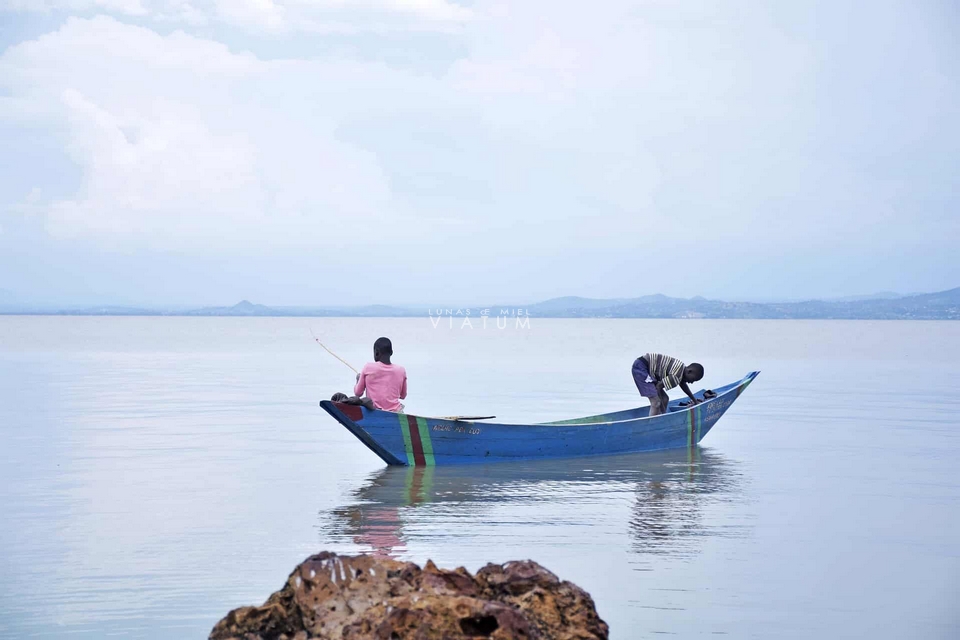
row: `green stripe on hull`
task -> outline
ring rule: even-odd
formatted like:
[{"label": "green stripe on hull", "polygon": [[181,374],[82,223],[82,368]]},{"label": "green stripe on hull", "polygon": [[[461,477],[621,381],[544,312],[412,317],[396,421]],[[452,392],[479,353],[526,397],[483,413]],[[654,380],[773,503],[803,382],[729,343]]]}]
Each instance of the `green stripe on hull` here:
[{"label": "green stripe on hull", "polygon": [[426,466],[434,466],[435,462],[429,426],[424,418],[418,416],[417,421],[418,429],[423,449],[423,452]]},{"label": "green stripe on hull", "polygon": [[701,439],[702,425],[703,419],[701,407],[697,404],[688,410],[687,423],[687,438],[689,447],[693,447],[697,445]]},{"label": "green stripe on hull", "polygon": [[408,428],[408,420],[406,415],[402,413],[398,413],[400,429],[403,437],[407,465],[414,466],[414,461],[413,448]]}]

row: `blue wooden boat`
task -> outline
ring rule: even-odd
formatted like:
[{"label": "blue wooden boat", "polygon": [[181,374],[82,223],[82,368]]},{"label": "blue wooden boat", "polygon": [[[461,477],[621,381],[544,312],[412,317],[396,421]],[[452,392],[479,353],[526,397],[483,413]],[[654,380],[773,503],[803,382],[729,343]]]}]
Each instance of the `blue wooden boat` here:
[{"label": "blue wooden boat", "polygon": [[[752,372],[739,381],[716,389],[716,396],[692,407],[682,407],[680,399],[671,401],[665,414],[649,417],[649,406],[581,418],[534,424],[506,424],[444,418],[425,417],[379,410],[323,400],[319,405],[389,465],[425,466],[618,454],[696,446],[759,373]],[[703,400],[703,390],[694,395]]]}]

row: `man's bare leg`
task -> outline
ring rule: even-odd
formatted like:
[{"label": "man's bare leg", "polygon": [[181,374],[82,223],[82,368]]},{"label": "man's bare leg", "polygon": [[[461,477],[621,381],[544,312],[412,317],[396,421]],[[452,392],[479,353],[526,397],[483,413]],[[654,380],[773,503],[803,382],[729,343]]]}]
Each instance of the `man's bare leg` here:
[{"label": "man's bare leg", "polygon": [[662,395],[658,395],[650,398],[651,407],[649,416],[650,415],[651,417],[663,414],[666,409],[666,404],[663,400]]},{"label": "man's bare leg", "polygon": [[660,415],[666,413],[669,402],[669,397],[667,393],[661,390],[656,398],[651,398],[651,410],[650,415],[653,416]]}]

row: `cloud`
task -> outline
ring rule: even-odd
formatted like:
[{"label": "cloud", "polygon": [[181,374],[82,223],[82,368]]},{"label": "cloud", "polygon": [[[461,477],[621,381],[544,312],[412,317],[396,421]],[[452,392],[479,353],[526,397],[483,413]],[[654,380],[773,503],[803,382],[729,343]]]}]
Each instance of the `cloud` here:
[{"label": "cloud", "polygon": [[[466,22],[473,18],[474,14],[469,8],[443,0],[388,0],[381,5],[403,13],[407,13],[425,19],[435,21]],[[372,6],[377,6],[375,2]]]},{"label": "cloud", "polygon": [[473,10],[445,0],[214,0],[213,5],[204,7],[211,18],[252,29],[273,32],[288,32],[349,33],[405,31],[454,31],[475,18]]},{"label": "cloud", "polygon": [[[215,0],[215,15],[220,18],[233,23],[260,28],[270,31],[277,31],[287,27],[286,17],[287,9],[282,3],[278,3],[271,0]],[[300,22],[295,19],[294,24]]]},{"label": "cloud", "polygon": [[[24,138],[20,149],[45,149],[54,160],[66,149],[77,179],[72,181],[15,163],[3,202],[22,202],[28,190],[39,185],[43,197],[31,204],[57,239],[123,249],[220,254],[262,251],[307,260],[321,238],[324,258],[363,261],[372,279],[383,268],[426,274],[436,256],[454,256],[437,274],[452,286],[489,281],[510,288],[540,281],[542,293],[625,294],[649,269],[663,276],[663,290],[710,294],[698,269],[662,269],[649,256],[682,252],[709,267],[715,295],[735,294],[777,270],[810,282],[811,259],[832,284],[857,275],[844,264],[857,259],[860,273],[935,271],[951,231],[959,231],[952,172],[960,139],[955,40],[931,7],[918,12],[886,4],[864,18],[826,4],[811,7],[769,3],[745,12],[713,3],[612,2],[593,12],[577,4],[479,1],[468,9],[444,2],[256,2],[224,4],[142,0],[149,16],[69,18],[57,30],[11,47],[0,56],[0,125]],[[158,33],[153,18],[190,10],[217,27]],[[344,32],[327,38],[277,36],[338,25]],[[448,47],[436,47],[435,30],[452,29]],[[879,279],[862,290],[894,288]],[[380,26],[412,32],[373,34]]]},{"label": "cloud", "polygon": [[181,22],[194,26],[217,22],[242,27],[251,31],[273,33],[298,32],[333,32],[354,33],[366,31],[391,31],[400,30],[445,31],[472,20],[475,13],[470,9],[445,0],[118,0],[0,0],[0,11],[80,14],[103,13],[129,17],[140,17],[162,22]]},{"label": "cloud", "polygon": [[99,11],[115,13],[130,16],[142,16],[148,13],[147,8],[142,4],[142,0],[3,0],[0,4],[0,9],[11,11],[24,11],[45,13],[58,12],[76,12]]},{"label": "cloud", "polygon": [[271,93],[279,85],[289,88],[304,80],[319,82],[345,74],[362,75],[363,68],[261,61],[247,54],[233,54],[220,44],[177,33],[167,36],[102,17],[89,20],[71,19],[57,32],[9,49],[0,60],[0,70],[25,109],[50,118],[50,126],[66,126],[67,152],[83,173],[79,192],[49,201],[47,228],[56,237],[85,237],[109,247],[190,250],[302,245],[339,221],[362,223],[390,215],[390,189],[374,155],[335,138],[336,121],[319,112],[307,118],[314,102],[308,95]]},{"label": "cloud", "polygon": [[217,244],[217,237],[237,233],[238,228],[253,222],[266,207],[261,179],[256,166],[256,151],[246,136],[235,134],[216,134],[195,114],[183,110],[176,117],[154,118],[140,114],[117,115],[93,103],[75,89],[65,89],[62,97],[71,126],[70,152],[76,163],[85,168],[85,180],[79,197],[52,202],[47,227],[53,234],[69,236],[91,234],[101,239],[126,243],[142,239],[160,247],[189,240],[200,245]]}]

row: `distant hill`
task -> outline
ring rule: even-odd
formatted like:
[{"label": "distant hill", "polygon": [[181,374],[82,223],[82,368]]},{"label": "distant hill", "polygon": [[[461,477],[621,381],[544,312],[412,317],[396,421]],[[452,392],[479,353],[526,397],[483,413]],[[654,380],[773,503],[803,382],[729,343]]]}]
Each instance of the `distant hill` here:
[{"label": "distant hill", "polygon": [[95,316],[141,316],[164,315],[164,313],[145,308],[128,307],[124,306],[105,305],[78,309],[74,309],[60,310],[53,313],[56,315],[72,315]]},{"label": "distant hill", "polygon": [[591,309],[603,309],[625,301],[627,299],[594,299],[571,296],[552,299],[529,306],[528,309],[536,309],[539,315],[548,315],[552,313],[565,312],[570,309],[590,310]]},{"label": "distant hill", "polygon": [[960,319],[960,287],[947,291],[903,297],[868,297],[864,299],[818,300],[784,303],[726,302],[697,297],[690,299],[650,296],[621,300],[599,300],[580,298],[559,298],[528,306],[531,316],[552,317],[672,318],[810,319]]},{"label": "distant hill", "polygon": [[[908,297],[903,294],[885,291],[872,294],[846,296],[835,298],[826,299],[825,301],[832,302],[847,302],[868,300],[881,299],[895,299],[904,297]],[[906,294],[908,295],[920,295],[915,293],[913,294]]]},{"label": "distant hill", "polygon": [[[960,320],[960,287],[934,293],[901,296],[887,293],[828,300],[765,303],[753,302],[731,302],[702,298],[674,298],[659,294],[634,298],[596,299],[569,296],[552,299],[525,306],[511,305],[490,305],[472,308],[470,316],[479,317],[481,309],[488,309],[495,317],[500,309],[521,309],[533,317],[572,318],[679,318],[784,319],[885,319]],[[202,316],[273,317],[419,317],[439,314],[434,308],[373,305],[350,307],[271,307],[244,300],[230,307],[207,307],[189,310],[154,310],[143,308],[109,306],[53,311],[40,311],[10,306],[0,306],[0,314],[35,313],[70,315]]]},{"label": "distant hill", "polygon": [[280,315],[275,310],[263,305],[252,303],[246,300],[242,301],[230,307],[207,307],[183,312],[182,315],[193,316],[273,316]]},{"label": "distant hill", "polygon": [[372,305],[353,307],[290,307],[286,306],[276,307],[271,307],[243,300],[235,305],[228,307],[208,307],[180,312],[172,315],[199,316],[261,316],[284,317],[388,317],[421,316],[426,312],[420,309],[408,309],[383,305]]}]

